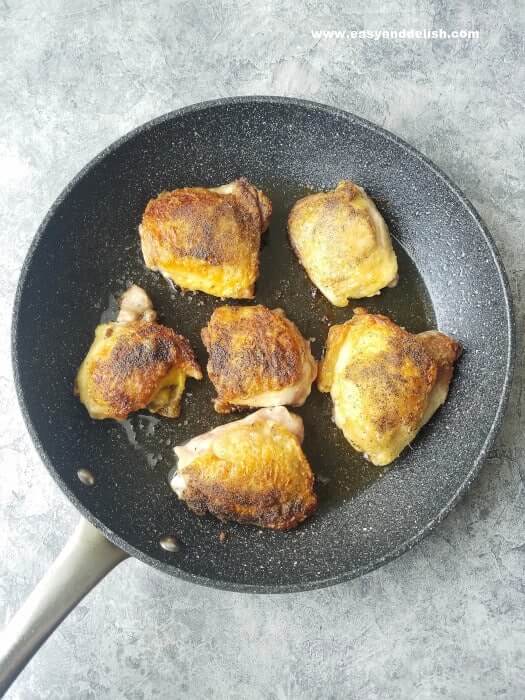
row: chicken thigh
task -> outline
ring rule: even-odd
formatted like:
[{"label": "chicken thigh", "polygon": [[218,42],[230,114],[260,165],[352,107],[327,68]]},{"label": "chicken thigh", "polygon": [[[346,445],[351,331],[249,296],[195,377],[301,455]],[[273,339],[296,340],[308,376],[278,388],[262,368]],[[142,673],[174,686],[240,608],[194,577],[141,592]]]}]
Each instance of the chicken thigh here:
[{"label": "chicken thigh", "polygon": [[414,438],[422,427],[446,400],[455,362],[460,353],[460,345],[454,340],[437,330],[413,335],[397,325],[385,316],[370,314],[363,309],[355,309],[353,318],[343,324],[332,326],[329,331],[325,356],[320,365],[318,384],[320,391],[331,393],[334,409],[334,420],[352,446],[374,464],[378,466],[386,465],[393,461]]},{"label": "chicken thigh", "polygon": [[203,341],[209,353],[208,374],[218,393],[214,403],[217,413],[227,413],[240,408],[286,405],[301,406],[309,395],[317,373],[317,364],[310,351],[310,343],[305,340],[293,322],[288,320],[281,309],[271,310],[261,305],[251,306],[224,306],[216,308],[207,325],[201,332]]},{"label": "chicken thigh", "polygon": [[189,441],[186,445],[174,448],[178,461],[177,470],[170,482],[174,491],[195,513],[202,515],[208,512],[223,520],[232,520],[278,530],[292,529],[315,511],[317,500],[313,488],[314,478],[308,462],[302,450],[303,420],[283,407],[261,409],[245,418],[219,427]]},{"label": "chicken thigh", "polygon": [[341,181],[334,190],[310,195],[296,202],[289,215],[288,226],[291,244],[311,280],[334,306],[347,306],[349,297],[355,299],[377,295],[384,286],[394,286],[397,282],[398,266],[387,226],[374,203],[362,188],[349,181]]},{"label": "chicken thigh", "polygon": [[157,270],[182,288],[188,290],[199,290],[218,297],[241,298],[253,298],[255,282],[258,275],[260,242],[262,234],[267,228],[271,213],[271,202],[263,192],[242,178],[228,184],[214,188],[191,187],[163,193],[148,202],[139,230],[144,259],[147,267]]},{"label": "chicken thigh", "polygon": [[202,373],[187,339],[177,334],[171,329],[156,323],[156,314],[145,291],[134,284],[123,295],[120,302],[120,310],[116,322],[100,324],[95,330],[95,338],[77,374],[75,385],[75,391],[93,419],[113,418],[119,420],[125,419],[130,413],[144,408],[167,417],[179,417],[180,405],[187,375],[201,380]]}]

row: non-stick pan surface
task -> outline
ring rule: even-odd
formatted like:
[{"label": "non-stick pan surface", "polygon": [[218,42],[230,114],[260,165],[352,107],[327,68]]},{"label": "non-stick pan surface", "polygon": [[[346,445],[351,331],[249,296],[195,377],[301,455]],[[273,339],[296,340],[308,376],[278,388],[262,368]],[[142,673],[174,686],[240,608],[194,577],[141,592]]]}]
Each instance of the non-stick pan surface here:
[{"label": "non-stick pan surface", "polygon": [[[513,358],[513,323],[507,283],[494,244],[474,210],[454,185],[421,155],[394,136],[348,113],[307,102],[280,98],[238,98],[206,103],[170,113],[133,131],[95,158],[62,193],[40,228],[26,260],[18,289],[13,326],[13,355],[19,397],[31,435],[49,471],[73,503],[117,545],[160,570],[201,583],[234,590],[280,592],[325,586],[369,571],[405,551],[444,517],[476,474],[499,426],[508,392]],[[123,425],[111,421],[93,422],[72,392],[74,375],[91,342],[95,326],[114,311],[114,299],[133,281],[149,291],[162,320],[190,338],[204,367],[206,359],[199,332],[220,300],[201,294],[180,294],[142,264],[137,228],[146,202],[161,191],[189,185],[218,185],[243,175],[270,194],[275,212],[262,249],[260,274],[255,302],[285,309],[320,355],[329,325],[349,318],[352,309],[335,309],[313,288],[292,252],[286,234],[286,214],[295,200],[311,190],[332,188],[340,179],[349,178],[364,186],[376,201],[395,238],[400,264],[400,284],[375,298],[355,303],[388,315],[413,332],[436,327],[460,340],[465,347],[447,403],[389,470],[376,469],[351,449],[331,420],[330,398],[315,391],[300,412],[306,428],[305,450],[317,476],[319,508],[314,517],[293,532],[276,533],[194,516],[172,493],[166,476],[174,463],[173,446],[228,419],[212,411],[213,390],[208,380],[188,382],[182,417],[179,421],[136,415]],[[158,545],[164,535],[174,535],[180,544],[179,552],[167,552]],[[80,468],[90,469],[96,482],[88,487],[76,477]],[[225,543],[218,538],[221,531],[228,533]]]}]

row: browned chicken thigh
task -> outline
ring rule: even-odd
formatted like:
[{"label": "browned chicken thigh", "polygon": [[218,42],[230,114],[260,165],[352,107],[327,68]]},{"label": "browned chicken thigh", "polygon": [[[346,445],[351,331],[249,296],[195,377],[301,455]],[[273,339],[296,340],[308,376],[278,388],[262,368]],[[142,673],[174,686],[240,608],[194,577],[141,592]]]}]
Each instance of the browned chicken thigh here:
[{"label": "browned chicken thigh", "polygon": [[229,184],[213,188],[189,187],[163,193],[148,202],[139,230],[144,258],[147,267],[160,272],[182,288],[188,290],[199,290],[218,297],[241,298],[252,298],[258,273],[261,236],[267,228],[271,213],[271,203],[268,197],[242,177]]},{"label": "browned chicken thigh", "polygon": [[249,306],[223,306],[215,309],[207,325],[201,332],[203,341],[209,353],[208,374],[217,391],[215,406],[216,412],[225,413],[241,408],[286,405],[300,406],[306,401],[317,373],[317,364],[310,351],[310,343],[305,340],[293,322],[288,320],[281,309],[271,310],[261,305]]},{"label": "browned chicken thigh", "polygon": [[361,187],[349,181],[341,181],[334,190],[309,195],[296,202],[289,215],[288,226],[291,244],[311,280],[334,306],[347,306],[349,298],[354,299],[373,296],[379,293],[383,287],[396,285],[398,271],[397,262],[386,223],[372,200]]},{"label": "browned chicken thigh", "polygon": [[300,417],[290,413],[283,407],[261,409],[243,419],[226,424],[190,440],[187,444],[174,448],[178,459],[177,470],[170,483],[177,496],[199,515],[209,512],[219,518],[280,530],[292,529],[315,511],[317,500],[313,489],[314,477],[301,447],[303,436],[303,423]]},{"label": "browned chicken thigh", "polygon": [[393,461],[414,438],[422,427],[446,400],[456,361],[460,353],[460,346],[455,340],[438,331],[430,331],[413,335],[384,316],[372,314],[363,309],[355,309],[353,318],[345,323],[330,327],[325,356],[320,365],[318,384],[320,391],[331,393],[334,409],[334,420],[352,446],[377,466],[386,465]]},{"label": "browned chicken thigh", "polygon": [[77,374],[75,385],[75,391],[93,419],[111,418],[119,420],[124,419],[131,413],[144,408],[168,417],[178,417],[187,375],[201,380],[202,374],[187,339],[155,321],[156,314],[145,291],[134,284],[124,294],[120,302],[120,311],[116,322],[100,324],[95,330],[95,338]]}]

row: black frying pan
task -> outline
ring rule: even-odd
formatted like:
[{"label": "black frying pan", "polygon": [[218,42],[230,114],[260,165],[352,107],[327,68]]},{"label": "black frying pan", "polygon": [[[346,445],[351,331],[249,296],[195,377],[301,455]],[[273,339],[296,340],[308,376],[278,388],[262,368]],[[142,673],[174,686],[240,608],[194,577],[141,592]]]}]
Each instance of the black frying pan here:
[{"label": "black frying pan", "polygon": [[[23,268],[16,299],[13,326],[13,358],[19,399],[30,433],[50,473],[84,517],[120,549],[165,572],[197,583],[238,591],[275,592],[299,591],[333,584],[374,569],[408,549],[446,515],[476,475],[500,425],[510,383],[514,343],[512,313],[507,282],[493,242],[473,208],[454,185],[426,159],[396,137],[359,118],[333,108],[285,98],[236,98],[205,103],[170,113],[133,131],[96,157],[61,194],[38,231]],[[295,200],[311,190],[332,188],[343,177],[363,185],[375,200],[393,234],[400,263],[400,285],[358,305],[387,314],[413,332],[436,327],[458,338],[465,347],[447,403],[389,470],[376,469],[352,450],[330,419],[330,398],[315,391],[300,412],[306,428],[305,450],[317,476],[318,513],[295,531],[276,533],[194,516],[172,493],[166,477],[174,463],[173,446],[228,419],[213,412],[211,383],[190,381],[180,421],[134,416],[124,427],[109,421],[93,422],[72,392],[74,375],[91,342],[95,326],[114,309],[114,299],[133,281],[149,291],[162,321],[189,337],[203,365],[206,359],[199,332],[220,300],[199,293],[182,295],[142,264],[137,228],[146,202],[160,191],[190,185],[219,185],[243,175],[270,194],[275,212],[263,246],[256,302],[285,309],[320,355],[329,324],[347,319],[352,311],[333,307],[313,288],[292,252],[286,234],[286,215]],[[110,545],[99,566],[97,534],[85,524],[76,541],[93,538],[91,569],[98,578],[123,555]],[[41,640],[89,586],[84,585],[50,616]],[[7,650],[19,665],[33,651],[34,640],[24,652]],[[76,473],[88,469],[95,484],[84,483]],[[66,571],[71,552],[60,570],[68,586],[71,573]]]}]

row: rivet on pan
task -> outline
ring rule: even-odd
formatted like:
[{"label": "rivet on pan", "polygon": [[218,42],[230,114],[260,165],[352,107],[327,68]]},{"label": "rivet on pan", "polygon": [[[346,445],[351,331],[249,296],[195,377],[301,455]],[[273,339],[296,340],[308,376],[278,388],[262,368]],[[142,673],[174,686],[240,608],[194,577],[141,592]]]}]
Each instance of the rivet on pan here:
[{"label": "rivet on pan", "polygon": [[89,486],[93,486],[95,483],[95,478],[93,474],[88,469],[82,468],[77,471],[77,475],[79,479],[84,485]]},{"label": "rivet on pan", "polygon": [[165,550],[169,552],[178,552],[180,548],[179,544],[176,539],[172,536],[163,536],[159,542],[161,547]]}]

